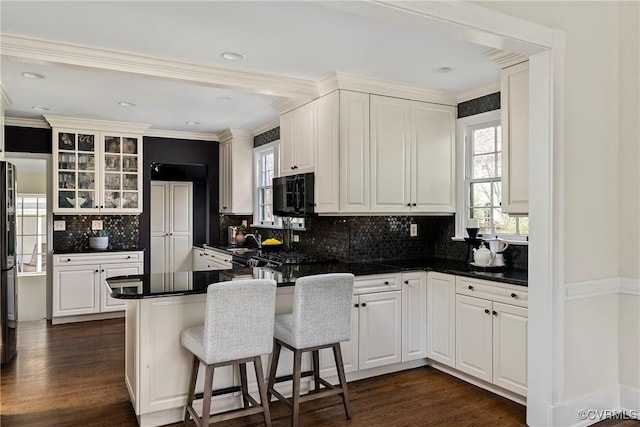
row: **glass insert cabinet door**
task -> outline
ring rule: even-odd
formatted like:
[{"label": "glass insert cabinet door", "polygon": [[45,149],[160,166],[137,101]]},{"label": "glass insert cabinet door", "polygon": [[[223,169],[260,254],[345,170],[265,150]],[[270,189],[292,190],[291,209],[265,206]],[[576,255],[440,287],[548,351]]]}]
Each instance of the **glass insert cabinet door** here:
[{"label": "glass insert cabinet door", "polygon": [[103,134],[102,142],[104,171],[103,178],[103,198],[102,210],[108,211],[112,210],[119,211],[138,211],[141,203],[140,196],[141,183],[139,165],[140,138],[136,136],[128,136],[108,134]]},{"label": "glass insert cabinet door", "polygon": [[88,132],[60,131],[54,133],[55,154],[56,188],[56,197],[55,202],[56,210],[77,211],[89,211],[99,209],[97,192],[99,179],[97,167],[97,134]]}]

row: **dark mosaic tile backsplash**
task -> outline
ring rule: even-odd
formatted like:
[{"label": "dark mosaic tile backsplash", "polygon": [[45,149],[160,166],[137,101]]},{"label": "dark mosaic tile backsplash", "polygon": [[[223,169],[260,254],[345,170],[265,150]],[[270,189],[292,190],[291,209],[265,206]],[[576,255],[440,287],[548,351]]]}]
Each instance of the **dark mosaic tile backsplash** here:
[{"label": "dark mosaic tile backsplash", "polygon": [[500,91],[492,94],[484,96],[467,101],[458,104],[458,118],[461,118],[486,112],[496,110],[501,108]]},{"label": "dark mosaic tile backsplash", "polygon": [[54,215],[54,220],[65,220],[66,231],[54,231],[53,240],[54,252],[59,253],[89,250],[87,233],[91,230],[91,220],[103,220],[103,229],[109,231],[109,249],[117,249],[130,250],[139,248],[139,215]]},{"label": "dark mosaic tile backsplash", "polygon": [[[295,232],[300,235],[301,242],[294,244],[295,249],[311,254],[326,257],[331,257],[346,262],[378,261],[402,259],[434,258],[467,261],[470,246],[465,242],[452,241],[451,237],[455,235],[455,221],[453,216],[360,216],[350,217],[318,217],[306,219],[306,231]],[[528,268],[528,246],[512,245],[505,254],[507,264],[516,268]],[[263,238],[273,237],[282,239],[281,230],[259,229]],[[418,237],[409,237],[409,227],[412,222],[418,225]]]},{"label": "dark mosaic tile backsplash", "polygon": [[279,126],[275,128],[258,135],[254,136],[254,148],[261,146],[266,144],[280,139],[280,128]]}]

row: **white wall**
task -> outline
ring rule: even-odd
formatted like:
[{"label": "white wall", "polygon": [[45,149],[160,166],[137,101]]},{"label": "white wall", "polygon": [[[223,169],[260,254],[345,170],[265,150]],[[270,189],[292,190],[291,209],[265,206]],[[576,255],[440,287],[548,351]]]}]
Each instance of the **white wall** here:
[{"label": "white wall", "polygon": [[47,177],[45,173],[32,173],[20,172],[20,168],[18,168],[17,179],[17,189],[18,193],[29,194],[46,194]]},{"label": "white wall", "polygon": [[46,318],[46,276],[41,275],[37,276],[18,276],[18,318],[19,322],[37,320]]},{"label": "white wall", "polygon": [[606,286],[614,289],[604,295],[566,301],[562,318],[564,338],[564,365],[557,373],[564,383],[560,398],[567,407],[567,423],[578,423],[574,404],[593,403],[591,396],[608,394],[607,404],[617,401],[615,383],[632,378],[631,385],[637,389],[638,359],[637,299],[629,295],[618,295],[615,290],[621,275],[637,278],[640,258],[638,223],[638,199],[640,195],[638,183],[638,91],[637,87],[639,52],[637,41],[638,33],[637,4],[633,5],[610,1],[590,2],[531,2],[510,1],[506,2],[478,2],[481,6],[564,31],[566,38],[564,95],[564,191],[564,283],[554,285],[574,284],[584,288]]}]

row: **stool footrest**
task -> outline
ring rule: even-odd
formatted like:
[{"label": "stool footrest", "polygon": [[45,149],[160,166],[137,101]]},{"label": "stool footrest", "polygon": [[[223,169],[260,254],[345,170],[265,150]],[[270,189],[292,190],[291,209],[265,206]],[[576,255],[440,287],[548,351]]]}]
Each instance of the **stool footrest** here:
[{"label": "stool footrest", "polygon": [[343,388],[329,388],[325,389],[315,392],[316,391],[299,396],[300,402],[304,402],[313,400],[331,395],[338,395],[343,393]]}]

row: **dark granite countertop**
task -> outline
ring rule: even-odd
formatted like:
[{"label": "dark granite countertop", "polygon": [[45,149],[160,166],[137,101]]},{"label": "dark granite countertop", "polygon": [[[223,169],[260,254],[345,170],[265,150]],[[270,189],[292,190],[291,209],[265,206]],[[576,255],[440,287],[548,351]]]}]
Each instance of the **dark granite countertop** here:
[{"label": "dark granite countertop", "polygon": [[144,251],[144,249],[136,247],[130,246],[124,247],[110,247],[106,249],[102,250],[91,249],[87,247],[70,248],[65,250],[54,250],[53,253],[54,255],[67,254],[92,253],[118,252],[139,251]]},{"label": "dark granite countertop", "polygon": [[[357,276],[414,271],[434,271],[518,285],[527,286],[527,271],[510,269],[501,272],[472,270],[464,263],[447,260],[422,260],[406,260],[354,263],[333,263],[289,265],[274,268],[268,267],[260,267],[231,270],[196,271],[139,275],[109,278],[106,285],[114,298],[132,299],[205,293],[209,284],[240,278],[267,278],[276,280],[278,287],[294,286],[296,278],[310,275],[330,273],[351,273]],[[164,286],[172,282],[172,288]]]}]

